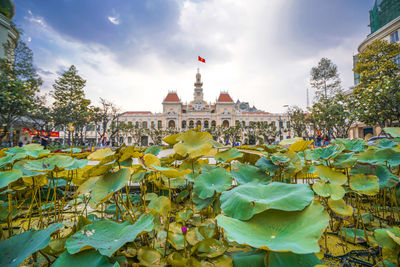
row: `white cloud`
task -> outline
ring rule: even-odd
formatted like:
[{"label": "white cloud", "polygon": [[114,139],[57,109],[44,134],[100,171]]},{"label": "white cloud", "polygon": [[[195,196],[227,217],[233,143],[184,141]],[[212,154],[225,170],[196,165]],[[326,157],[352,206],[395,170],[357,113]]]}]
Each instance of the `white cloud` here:
[{"label": "white cloud", "polygon": [[[36,64],[43,69],[56,73],[72,64],[76,65],[80,73],[87,81],[86,91],[89,98],[96,103],[99,97],[113,101],[124,110],[149,110],[154,112],[161,111],[161,102],[170,89],[176,90],[183,101],[190,101],[193,96],[193,84],[197,66],[200,64],[204,85],[204,94],[207,101],[214,101],[221,90],[228,90],[234,100],[248,101],[252,105],[270,112],[280,112],[285,110],[284,105],[297,105],[305,107],[310,68],[317,64],[321,57],[328,57],[338,65],[345,86],[352,85],[352,54],[360,40],[357,34],[352,38],[344,39],[338,47],[328,49],[315,50],[312,56],[297,49],[295,44],[301,40],[292,40],[285,31],[287,18],[291,15],[286,7],[296,0],[276,0],[247,2],[230,0],[212,0],[197,2],[185,1],[181,6],[178,24],[179,30],[171,33],[169,39],[157,44],[151,37],[151,32],[143,45],[147,47],[139,54],[132,55],[127,52],[125,57],[133,60],[132,66],[122,66],[115,55],[115,51],[99,44],[82,43],[68,38],[55,31],[41,18],[36,17],[30,13],[29,21],[34,23],[24,26],[34,41],[46,42],[49,47],[41,47],[35,51]],[[179,53],[165,57],[161,51],[166,45],[177,44],[193,54],[192,61],[181,63],[182,60],[171,60],[171,57],[180,57]],[[44,76],[45,83],[44,89],[48,91],[56,77],[54,73]],[[107,19],[117,26],[120,22],[118,15]],[[207,58],[207,64],[197,63],[197,55]],[[43,26],[38,31],[34,24]],[[129,39],[133,44],[137,39]]]},{"label": "white cloud", "polygon": [[112,17],[114,16],[109,16],[107,17],[110,22],[116,25],[119,25],[120,24],[120,20],[118,16],[116,16]]}]

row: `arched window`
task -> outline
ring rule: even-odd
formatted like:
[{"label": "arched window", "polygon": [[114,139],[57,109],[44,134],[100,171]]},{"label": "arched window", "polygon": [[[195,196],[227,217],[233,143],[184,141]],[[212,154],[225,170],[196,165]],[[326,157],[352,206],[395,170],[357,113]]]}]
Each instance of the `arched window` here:
[{"label": "arched window", "polygon": [[229,121],[228,120],[224,120],[222,124],[222,125],[224,128],[228,128],[229,126]]},{"label": "arched window", "polygon": [[209,123],[206,119],[206,121],[204,121],[204,128],[207,128],[205,129],[209,128]]},{"label": "arched window", "polygon": [[168,128],[175,128],[175,121],[174,120],[170,120],[168,123]]},{"label": "arched window", "polygon": [[143,121],[145,122],[142,122],[142,126],[143,128],[147,128],[148,126],[147,125],[147,121]]},{"label": "arched window", "polygon": [[186,122],[184,119],[182,122],[182,129],[185,129],[186,127]]},{"label": "arched window", "polygon": [[194,123],[191,119],[191,121],[189,121],[189,128],[192,129],[194,128]]},{"label": "arched window", "polygon": [[212,128],[213,127],[216,127],[216,121],[214,119],[211,123]]},{"label": "arched window", "polygon": [[201,121],[199,119],[196,123],[196,127],[200,126],[201,128]]}]

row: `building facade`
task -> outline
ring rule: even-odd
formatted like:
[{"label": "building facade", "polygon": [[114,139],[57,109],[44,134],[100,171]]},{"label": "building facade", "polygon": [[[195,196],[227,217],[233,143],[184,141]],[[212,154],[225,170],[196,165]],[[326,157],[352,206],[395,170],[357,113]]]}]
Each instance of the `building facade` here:
[{"label": "building facade", "polygon": [[[365,48],[376,40],[385,40],[390,43],[399,42],[400,38],[400,0],[376,0],[374,6],[370,12],[370,25],[371,33],[362,41],[358,47],[358,53],[364,52]],[[380,127],[376,126],[369,126],[362,123],[356,123],[349,129],[349,136],[351,139],[358,138],[364,138],[370,136],[379,134],[381,131]],[[358,73],[354,73],[354,84],[357,85],[360,77]],[[353,68],[357,62],[357,54],[353,58]],[[396,58],[399,65],[400,63],[400,55]]]},{"label": "building facade", "polygon": [[[201,126],[202,131],[216,126],[228,127],[240,125],[245,126],[260,122],[271,124],[275,124],[277,129],[281,133],[279,138],[290,138],[288,118],[286,114],[266,112],[250,106],[248,102],[242,102],[238,100],[234,102],[229,93],[225,91],[220,93],[215,102],[211,103],[204,100],[203,83],[198,69],[195,79],[193,100],[185,103],[181,100],[176,91],[169,91],[162,103],[163,109],[163,113],[153,113],[149,111],[128,111],[121,114],[118,120],[127,124],[131,124],[137,127],[163,129],[174,129],[177,131],[183,131]],[[124,137],[124,142],[128,145],[132,144],[133,138],[128,135]]]}]

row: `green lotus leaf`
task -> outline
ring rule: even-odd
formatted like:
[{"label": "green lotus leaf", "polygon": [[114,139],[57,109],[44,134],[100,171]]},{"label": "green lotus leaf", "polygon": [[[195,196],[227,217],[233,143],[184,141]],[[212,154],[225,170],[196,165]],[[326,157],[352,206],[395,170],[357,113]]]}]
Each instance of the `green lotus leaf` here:
[{"label": "green lotus leaf", "polygon": [[181,134],[177,139],[178,141],[182,141],[182,143],[178,143],[174,145],[175,152],[182,156],[190,155],[188,157],[194,158],[199,157],[205,155],[211,151],[212,146],[209,140],[213,138],[210,133],[204,132],[198,132],[190,130]]},{"label": "green lotus leaf", "polygon": [[159,214],[165,218],[167,217],[169,211],[170,213],[171,209],[171,202],[168,197],[162,196],[160,196],[150,201],[148,208],[158,214]]},{"label": "green lotus leaf", "polygon": [[333,170],[329,167],[321,165],[317,166],[316,165],[316,170],[320,178],[324,179],[322,180],[328,181],[332,184],[342,185],[346,183],[347,181],[347,176],[340,172],[335,171]]},{"label": "green lotus leaf", "polygon": [[68,152],[77,153],[81,153],[82,151],[82,149],[78,148],[66,148],[68,149],[63,149],[62,152]]},{"label": "green lotus leaf", "polygon": [[48,150],[44,150],[44,147],[39,144],[29,144],[22,147],[15,147],[9,148],[6,152],[7,154],[14,155],[14,157],[20,158],[24,158],[26,155],[32,157],[36,158],[41,155],[48,154],[51,152]]},{"label": "green lotus leaf", "polygon": [[370,149],[368,150],[367,150],[358,154],[357,156],[358,160],[358,162],[363,163],[374,164],[378,161],[375,157],[375,150]]},{"label": "green lotus leaf", "polygon": [[165,188],[169,188],[174,189],[181,187],[184,187],[186,183],[186,179],[184,176],[175,178],[167,178],[166,176],[162,175],[161,176],[161,177],[164,183]]},{"label": "green lotus leaf", "polygon": [[74,162],[74,158],[70,157],[71,156],[59,155],[53,155],[52,157],[35,160],[30,160],[25,163],[25,168],[29,170],[38,171],[45,171],[54,170],[56,167],[61,168],[65,168],[71,166]]},{"label": "green lotus leaf", "polygon": [[189,220],[193,214],[193,211],[189,209],[187,210],[183,210],[177,213],[176,218],[175,216],[175,220],[178,222],[182,222],[183,223]]},{"label": "green lotus leaf", "polygon": [[[377,267],[397,267],[399,266],[395,264],[390,261],[386,260],[385,260],[381,262],[374,266]],[[392,255],[396,255],[395,251],[394,253],[391,253]]]},{"label": "green lotus leaf", "polygon": [[228,246],[227,242],[222,242],[213,238],[208,238],[210,239],[205,239],[197,243],[192,249],[192,254],[194,253],[199,257],[203,257],[214,258],[219,256],[225,253],[225,252],[228,248]]},{"label": "green lotus leaf", "polygon": [[366,142],[362,139],[355,139],[351,140],[347,139],[336,139],[332,141],[332,143],[340,145],[344,145],[344,150],[349,151],[356,152],[360,152],[364,151],[367,147],[367,146]]},{"label": "green lotus leaf", "polygon": [[215,148],[227,148],[230,146],[225,146],[222,144],[218,142],[213,140],[214,139],[210,139],[209,141],[213,146]]},{"label": "green lotus leaf", "polygon": [[109,148],[104,148],[102,149],[97,150],[89,155],[88,155],[87,159],[90,160],[102,160],[102,159],[112,155],[116,153]]},{"label": "green lotus leaf", "polygon": [[18,170],[12,170],[10,171],[0,171],[0,188],[2,188],[15,181],[22,177],[23,175],[22,171]]},{"label": "green lotus leaf", "polygon": [[174,223],[170,223],[169,227],[168,236],[168,242],[177,250],[183,250],[184,248],[184,237],[182,231],[182,225],[178,224],[180,223],[172,222]]},{"label": "green lotus leaf", "polygon": [[279,166],[275,165],[274,165],[272,161],[266,157],[262,157],[257,161],[255,165],[263,170],[267,172],[272,176],[275,174],[275,170],[276,172],[279,168]]},{"label": "green lotus leaf", "polygon": [[139,260],[141,265],[151,267],[155,267],[160,266],[160,267],[164,266],[164,264],[162,260],[162,255],[155,249],[147,247],[142,247],[138,249],[137,256]]},{"label": "green lotus leaf", "polygon": [[330,198],[328,201],[328,206],[337,214],[346,217],[351,216],[353,213],[353,208],[350,206],[346,205],[345,201],[343,199],[335,200],[334,200]]},{"label": "green lotus leaf", "polygon": [[354,240],[356,233],[357,233],[356,240],[355,244],[356,243],[362,243],[366,241],[365,236],[365,232],[361,229],[357,229],[357,231],[356,230],[355,228],[348,228],[342,227],[340,234],[344,239],[345,237],[347,241],[354,242]]},{"label": "green lotus leaf", "polygon": [[358,164],[358,163],[350,170],[349,174],[351,175],[360,174],[375,174],[376,172],[376,167],[375,165],[365,164]]},{"label": "green lotus leaf", "polygon": [[377,165],[376,168],[375,174],[379,179],[379,187],[382,188],[388,187],[390,188],[397,185],[399,182],[400,178],[396,175],[392,173],[391,172],[386,166]]},{"label": "green lotus leaf", "polygon": [[281,154],[275,153],[277,154],[272,154],[270,158],[273,164],[276,165],[285,165],[289,163],[290,162],[290,158],[283,154]]},{"label": "green lotus leaf", "polygon": [[144,201],[151,201],[159,197],[158,196],[156,193],[150,192],[152,193],[147,193],[142,197],[146,200]]},{"label": "green lotus leaf", "polygon": [[151,165],[153,166],[151,167],[160,172],[164,175],[170,178],[174,178],[181,177],[187,174],[191,173],[191,169],[181,170],[173,168],[168,168],[159,166]]},{"label": "green lotus leaf", "polygon": [[329,196],[334,200],[338,200],[343,198],[345,194],[345,190],[344,189],[341,185],[324,183],[325,182],[317,182],[313,184],[313,188],[314,192],[320,196],[325,197],[329,197]]},{"label": "green lotus leaf", "polygon": [[139,171],[131,175],[131,179],[132,183],[140,183],[143,179],[144,178],[146,173],[142,171]]},{"label": "green lotus leaf", "polygon": [[385,139],[380,139],[375,143],[377,144],[379,148],[394,148],[398,146],[398,143],[394,141],[384,138]]},{"label": "green lotus leaf", "polygon": [[333,164],[335,168],[338,168],[343,169],[352,167],[357,162],[357,158],[354,155],[354,153],[342,153],[335,158]]},{"label": "green lotus leaf", "polygon": [[269,209],[274,209],[288,211],[302,210],[311,203],[314,198],[314,194],[307,184],[289,184],[277,182],[273,182],[267,185],[252,182],[247,184],[241,185],[229,191],[223,192],[220,198],[222,203],[221,207],[225,214],[236,219],[247,220],[253,217],[253,215],[257,214]]},{"label": "green lotus leaf", "polygon": [[223,151],[217,153],[214,157],[217,161],[224,162],[230,162],[235,159],[239,158],[243,156],[243,154],[239,152],[236,148],[233,148]]},{"label": "green lotus leaf", "polygon": [[198,226],[199,231],[202,236],[206,238],[211,238],[217,235],[217,227],[215,221],[212,219],[208,219],[206,220]]},{"label": "green lotus leaf", "polygon": [[333,144],[326,147],[313,149],[311,150],[307,150],[305,151],[306,159],[309,160],[323,161],[326,160],[333,159],[343,151],[345,147],[342,145]]},{"label": "green lotus leaf", "polygon": [[291,145],[299,141],[301,141],[304,139],[300,137],[294,137],[296,138],[285,139],[281,140],[279,144],[280,146],[284,146]]},{"label": "green lotus leaf", "polygon": [[0,242],[0,266],[16,267],[20,265],[27,257],[36,252],[45,248],[49,244],[50,240],[50,234],[64,226],[60,223],[52,224],[52,225],[45,229],[36,231],[32,230],[14,236],[10,238]]},{"label": "green lotus leaf", "polygon": [[110,267],[114,266],[107,260],[107,257],[103,256],[96,251],[94,250],[86,250],[79,253],[71,255],[66,251],[58,257],[56,261],[53,263],[52,267],[62,267],[66,266],[83,267],[88,267],[86,266],[95,267]]},{"label": "green lotus leaf", "polygon": [[[315,253],[309,254],[296,254],[289,252],[274,252],[270,251],[270,259],[269,266],[274,267],[282,267],[280,266],[295,267],[316,266],[321,263]],[[237,251],[229,254],[233,260],[234,266],[266,266],[265,259],[266,261],[266,251],[254,250],[252,251],[245,251],[247,252]]]},{"label": "green lotus leaf", "polygon": [[168,144],[170,145],[174,145],[180,141],[180,140],[177,139],[182,135],[179,133],[177,134],[170,135],[162,139],[162,141],[163,141]]},{"label": "green lotus leaf", "polygon": [[233,263],[232,258],[226,255],[224,255],[214,258],[207,259],[207,261],[205,260],[201,261],[201,265],[200,266],[212,267],[216,266],[227,267],[233,267]]},{"label": "green lotus leaf", "polygon": [[14,161],[14,157],[11,155],[7,155],[1,158],[0,159],[0,168],[1,168],[7,164],[8,164]]},{"label": "green lotus leaf", "polygon": [[251,182],[255,182],[257,181],[261,183],[266,183],[270,181],[271,181],[271,177],[270,177],[261,169],[257,167],[252,165],[239,163],[240,162],[236,162],[232,164],[231,169],[231,173],[234,178],[238,184],[245,184]]},{"label": "green lotus leaf", "polygon": [[378,177],[374,175],[361,174],[358,174],[350,176],[350,188],[362,194],[370,195],[371,196],[376,195],[379,191],[379,181]]},{"label": "green lotus leaf", "polygon": [[196,244],[201,241],[205,239],[205,238],[199,231],[198,227],[194,227],[189,229],[186,235],[186,239],[190,245],[194,246]]},{"label": "green lotus leaf", "polygon": [[307,140],[299,140],[292,144],[288,147],[288,150],[294,152],[298,152],[306,150],[313,142],[313,140],[305,141]]},{"label": "green lotus leaf", "polygon": [[384,248],[395,249],[398,245],[398,243],[387,233],[390,232],[396,235],[400,236],[400,229],[397,227],[393,227],[395,228],[383,229],[375,229],[374,234],[375,240],[377,241],[378,245]]},{"label": "green lotus leaf", "polygon": [[187,263],[189,259],[184,257],[184,256],[177,252],[174,252],[169,255],[168,254],[167,262],[171,265],[175,267],[184,267],[188,266]]},{"label": "green lotus leaf", "polygon": [[74,160],[73,164],[68,167],[65,168],[65,170],[72,170],[81,169],[85,167],[87,165],[88,161],[87,159],[74,159]]},{"label": "green lotus leaf", "polygon": [[194,185],[194,191],[199,198],[204,199],[209,198],[213,196],[215,192],[222,192],[228,189],[232,184],[232,178],[229,172],[222,168],[216,168],[209,172],[203,173],[196,178]]},{"label": "green lotus leaf", "polygon": [[398,227],[394,227],[394,228],[386,230],[386,232],[393,241],[398,245],[400,245],[400,228]]},{"label": "green lotus leaf", "polygon": [[219,214],[216,218],[219,226],[223,228],[229,240],[234,241],[240,244],[245,244],[254,247],[274,251],[280,251],[285,252],[289,251],[299,254],[315,253],[320,251],[318,241],[328,224],[330,217],[321,204],[317,203],[313,203],[302,211],[294,211],[290,212],[277,210],[268,210],[256,215],[248,221],[242,221]]},{"label": "green lotus leaf", "polygon": [[101,177],[95,184],[92,190],[92,197],[91,201],[92,205],[96,205],[100,203],[107,197],[111,194],[121,189],[126,185],[130,178],[130,172],[128,168],[124,168],[117,171],[118,172],[109,173]]},{"label": "green lotus leaf", "polygon": [[88,247],[93,247],[101,254],[109,257],[127,242],[132,242],[140,233],[145,231],[148,232],[153,229],[153,221],[154,217],[150,214],[142,215],[133,225],[126,221],[120,224],[112,221],[104,220],[95,221],[91,224],[85,226],[82,231],[79,231],[69,238],[66,243],[66,248],[70,254],[74,254]]},{"label": "green lotus leaf", "polygon": [[162,151],[162,147],[156,145],[152,145],[154,146],[149,147],[145,150],[144,154],[149,154],[149,153],[154,155],[156,156]]},{"label": "green lotus leaf", "polygon": [[374,156],[378,163],[387,163],[392,166],[396,166],[400,165],[400,151],[398,151],[392,148],[381,148],[383,149],[376,150]]},{"label": "green lotus leaf", "polygon": [[383,129],[385,130],[384,131],[392,136],[393,138],[400,137],[400,127],[387,127]]}]

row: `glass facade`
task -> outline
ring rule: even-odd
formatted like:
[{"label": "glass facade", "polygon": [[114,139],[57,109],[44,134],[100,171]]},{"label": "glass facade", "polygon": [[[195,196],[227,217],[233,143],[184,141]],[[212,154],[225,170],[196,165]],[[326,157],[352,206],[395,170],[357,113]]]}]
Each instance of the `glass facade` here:
[{"label": "glass facade", "polygon": [[375,32],[391,21],[395,19],[400,16],[400,1],[398,0],[376,0],[374,6],[372,10],[370,10],[370,22],[371,34]]}]

